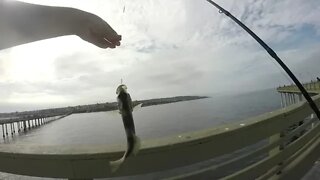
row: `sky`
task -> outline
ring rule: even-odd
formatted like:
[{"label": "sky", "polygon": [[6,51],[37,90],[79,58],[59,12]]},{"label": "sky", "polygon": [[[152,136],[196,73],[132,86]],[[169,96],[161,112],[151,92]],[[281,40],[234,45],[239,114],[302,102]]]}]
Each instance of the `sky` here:
[{"label": "sky", "polygon": [[[205,0],[105,0],[25,0],[25,2],[44,5],[74,7],[97,15],[109,23],[122,37],[121,46],[115,49],[101,49],[82,40],[76,36],[67,36],[40,41],[22,45],[0,51],[0,112],[99,103],[116,100],[115,91],[121,80],[128,86],[128,91],[134,99],[143,99],[184,95],[208,95],[228,93],[235,94],[277,87],[284,84],[291,84],[290,80],[283,71],[254,40],[237,25]],[[320,0],[270,0],[266,1],[248,0],[217,0],[216,2],[229,11],[243,22],[272,47],[301,81],[308,81],[313,80],[320,75],[320,17]]]}]

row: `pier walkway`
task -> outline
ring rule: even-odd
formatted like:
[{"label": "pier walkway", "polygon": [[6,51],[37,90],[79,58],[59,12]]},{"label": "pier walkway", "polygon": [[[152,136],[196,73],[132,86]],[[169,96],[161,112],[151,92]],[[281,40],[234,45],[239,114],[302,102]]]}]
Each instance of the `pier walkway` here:
[{"label": "pier walkway", "polygon": [[[310,81],[312,82],[304,83],[302,84],[307,91],[308,92],[311,94],[319,94],[320,92],[320,81]],[[300,91],[295,85],[291,84],[292,85],[285,85],[277,88],[277,91],[280,93],[300,93],[298,94],[302,93]]]}]

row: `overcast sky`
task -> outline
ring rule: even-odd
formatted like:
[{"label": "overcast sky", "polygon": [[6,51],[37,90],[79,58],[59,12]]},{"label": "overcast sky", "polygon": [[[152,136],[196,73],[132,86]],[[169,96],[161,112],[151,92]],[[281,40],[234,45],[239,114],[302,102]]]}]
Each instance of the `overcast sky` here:
[{"label": "overcast sky", "polygon": [[[115,91],[122,78],[127,85],[129,92],[134,99],[141,99],[182,95],[209,95],[217,93],[238,93],[276,87],[283,84],[291,83],[278,66],[256,42],[239,27],[224,15],[218,13],[217,9],[204,0],[90,0],[85,1],[75,0],[29,0],[25,2],[47,5],[75,7],[96,14],[108,22],[122,37],[122,44],[119,48],[103,50],[85,42],[75,36],[62,37],[31,43],[0,51],[0,112],[7,111],[47,107],[56,107],[70,105],[87,104],[117,100]],[[242,21],[270,45],[302,81],[308,81],[320,75],[320,0],[314,0],[244,0],[240,1],[232,0],[217,0],[217,2],[227,9]]]}]

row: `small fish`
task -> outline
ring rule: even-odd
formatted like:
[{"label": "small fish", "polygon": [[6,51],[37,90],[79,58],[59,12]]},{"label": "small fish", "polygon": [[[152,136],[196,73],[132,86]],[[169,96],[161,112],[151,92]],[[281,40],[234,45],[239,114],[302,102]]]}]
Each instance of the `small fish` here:
[{"label": "small fish", "polygon": [[123,122],[127,138],[127,149],[123,156],[123,157],[118,160],[110,162],[111,170],[113,172],[117,171],[117,170],[121,165],[124,161],[127,158],[132,155],[136,155],[138,153],[140,146],[140,141],[139,137],[136,136],[134,122],[132,113],[133,109],[133,106],[132,101],[130,95],[127,91],[127,89],[126,85],[122,84],[120,85],[119,85],[116,91],[118,104],[119,111],[122,117]]}]

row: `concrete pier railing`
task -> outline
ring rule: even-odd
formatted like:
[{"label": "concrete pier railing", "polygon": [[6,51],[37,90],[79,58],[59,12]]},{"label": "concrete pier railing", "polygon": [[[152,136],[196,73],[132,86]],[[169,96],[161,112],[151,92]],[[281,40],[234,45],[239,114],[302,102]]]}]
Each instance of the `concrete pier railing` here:
[{"label": "concrete pier railing", "polygon": [[[110,162],[119,158],[123,155],[124,146],[54,146],[14,145],[10,144],[0,145],[0,171],[24,175],[43,177],[70,178],[70,179],[97,178],[136,175],[164,171],[196,164],[211,159],[224,157],[229,154],[259,144],[256,148],[241,154],[207,166],[168,176],[167,179],[206,179],[210,177],[214,177],[221,172],[226,171],[218,178],[231,179],[267,179],[271,178],[290,179],[300,179],[320,156],[320,125],[306,102],[302,100],[279,110],[248,119],[244,121],[195,132],[188,133],[162,139],[155,139],[151,141],[143,141],[140,151],[137,156],[128,159],[117,172],[111,173]],[[320,94],[313,97],[318,106],[320,103]]]},{"label": "concrete pier railing", "polygon": [[[309,82],[301,84],[304,86],[304,87],[309,93],[314,95],[315,94],[319,94],[320,90],[320,81],[311,81]],[[289,85],[285,85],[277,88],[277,91],[280,93],[300,93],[300,90],[293,84]]]}]

